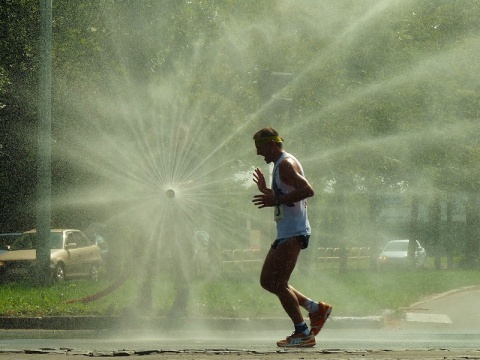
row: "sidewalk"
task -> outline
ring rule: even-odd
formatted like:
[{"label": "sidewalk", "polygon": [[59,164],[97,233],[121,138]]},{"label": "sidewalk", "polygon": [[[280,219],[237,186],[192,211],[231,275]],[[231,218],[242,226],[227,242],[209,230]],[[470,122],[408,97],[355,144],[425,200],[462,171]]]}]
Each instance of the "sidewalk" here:
[{"label": "sidewalk", "polygon": [[74,356],[97,357],[130,357],[147,356],[147,360],[183,360],[187,359],[196,360],[209,360],[213,359],[236,360],[249,360],[253,359],[260,360],[295,360],[302,359],[307,360],[330,359],[366,359],[385,360],[398,359],[411,360],[415,359],[430,360],[445,360],[478,359],[480,356],[480,351],[468,350],[449,349],[435,350],[376,350],[364,351],[330,350],[289,350],[267,351],[258,351],[218,349],[214,349],[202,351],[184,350],[163,352],[159,351],[140,352],[122,351],[109,353],[97,352],[85,352],[77,353],[73,352],[49,350],[45,350],[18,352],[0,352],[0,355],[5,355],[8,359],[31,360],[36,360],[40,358],[43,360],[57,360],[62,358]]}]

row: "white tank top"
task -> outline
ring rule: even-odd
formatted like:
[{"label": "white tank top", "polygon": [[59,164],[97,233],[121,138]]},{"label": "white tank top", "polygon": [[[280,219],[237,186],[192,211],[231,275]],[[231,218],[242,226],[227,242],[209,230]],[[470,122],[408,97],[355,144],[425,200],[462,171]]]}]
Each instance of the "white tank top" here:
[{"label": "white tank top", "polygon": [[[277,239],[288,238],[301,235],[310,235],[311,230],[307,214],[307,200],[306,199],[293,203],[284,203],[274,207],[274,216],[277,226]],[[295,188],[282,182],[279,173],[279,165],[286,157],[291,158],[299,165],[302,176],[304,175],[302,166],[294,156],[288,153],[284,152],[274,165],[272,181],[272,189],[276,196],[284,195],[289,193]]]}]

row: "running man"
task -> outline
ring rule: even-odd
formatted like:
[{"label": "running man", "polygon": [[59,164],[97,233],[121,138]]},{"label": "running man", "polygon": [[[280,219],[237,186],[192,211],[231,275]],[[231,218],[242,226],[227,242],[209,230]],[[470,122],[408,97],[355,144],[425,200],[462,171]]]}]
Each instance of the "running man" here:
[{"label": "running man", "polygon": [[[260,129],[253,137],[258,155],[264,157],[265,162],[274,164],[271,189],[267,187],[265,177],[260,169],[256,168],[253,176],[253,180],[262,194],[255,195],[252,201],[257,208],[273,207],[277,230],[277,235],[265,259],[261,273],[260,280],[261,286],[278,297],[285,311],[292,321],[295,329],[292,335],[283,340],[276,342],[278,347],[312,347],[316,344],[315,337],[319,332],[332,311],[332,306],[322,302],[315,302],[301,293],[289,284],[290,276],[296,265],[300,251],[307,248],[311,231],[307,214],[307,198],[314,196],[314,190],[304,175],[303,169],[297,158],[283,150],[283,140],[272,127]],[[310,321],[310,330],[303,317],[300,306],[308,310]]]}]

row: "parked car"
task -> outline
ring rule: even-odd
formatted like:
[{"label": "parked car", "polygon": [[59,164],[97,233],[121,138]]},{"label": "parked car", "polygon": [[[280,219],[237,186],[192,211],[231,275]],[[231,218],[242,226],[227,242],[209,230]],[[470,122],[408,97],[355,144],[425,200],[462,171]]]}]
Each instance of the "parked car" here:
[{"label": "parked car", "polygon": [[[391,265],[389,266],[397,265],[408,266],[408,252],[409,240],[392,240],[386,244],[379,256],[379,264],[383,266]],[[418,240],[416,240],[415,259],[415,263],[417,267],[426,267],[426,252]]]},{"label": "parked car", "polygon": [[[50,235],[51,258],[50,263],[51,273],[55,281],[62,281],[67,278],[80,277],[89,277],[96,280],[102,265],[102,260],[99,247],[91,242],[81,231],[73,229],[52,229]],[[0,279],[7,280],[22,277],[28,277],[33,275],[36,258],[36,230],[30,230],[19,236],[13,243],[8,251],[0,255]]]},{"label": "parked car", "polygon": [[21,235],[21,233],[1,233],[0,236],[0,254],[4,253],[8,248],[15,240],[17,237]]}]

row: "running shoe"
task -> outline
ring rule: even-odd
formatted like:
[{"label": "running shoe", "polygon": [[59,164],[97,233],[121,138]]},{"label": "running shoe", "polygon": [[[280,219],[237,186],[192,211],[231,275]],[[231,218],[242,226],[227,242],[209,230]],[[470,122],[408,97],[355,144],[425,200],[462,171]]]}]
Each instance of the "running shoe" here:
[{"label": "running shoe", "polygon": [[315,338],[315,336],[311,333],[308,335],[301,333],[293,333],[293,334],[289,336],[285,339],[277,342],[277,346],[282,347],[298,347],[296,348],[305,347],[312,347],[316,345]]},{"label": "running shoe", "polygon": [[319,309],[317,312],[313,313],[309,313],[310,323],[310,327],[311,333],[315,336],[319,333],[326,321],[330,315],[332,310],[332,306],[328,304],[321,302],[319,302]]}]

